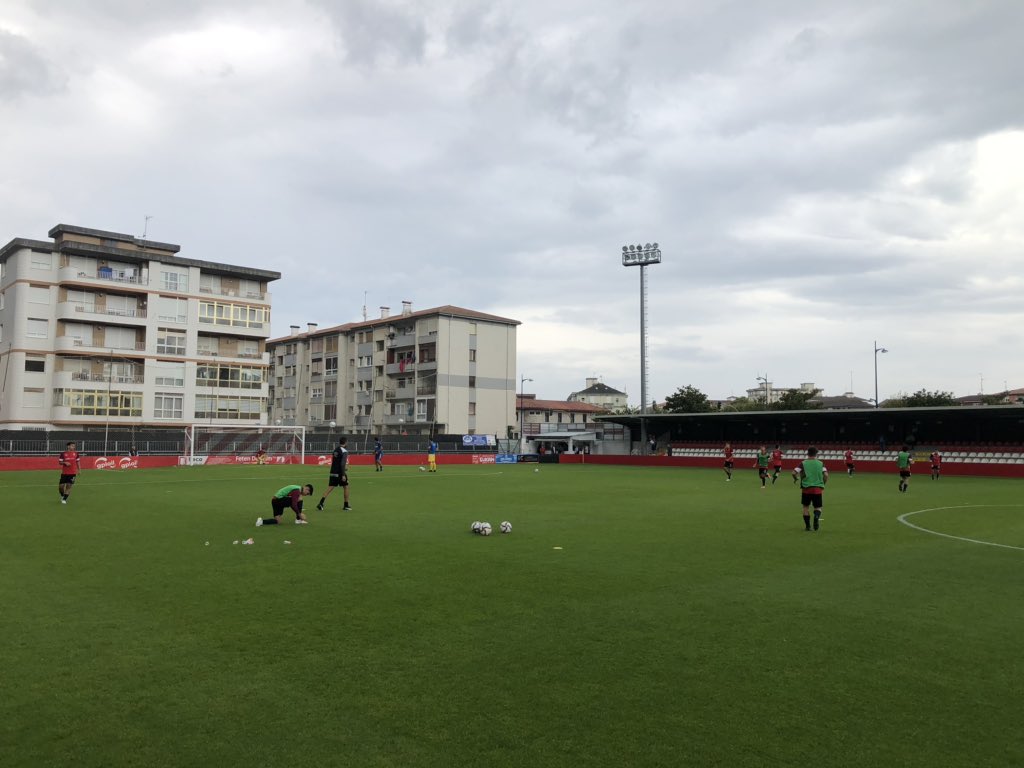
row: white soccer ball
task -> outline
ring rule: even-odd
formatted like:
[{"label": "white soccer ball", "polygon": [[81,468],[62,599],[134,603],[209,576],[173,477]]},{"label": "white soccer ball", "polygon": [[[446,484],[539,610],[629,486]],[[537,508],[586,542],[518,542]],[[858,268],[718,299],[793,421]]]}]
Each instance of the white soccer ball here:
[{"label": "white soccer ball", "polygon": [[539,468],[535,468],[534,470],[535,472],[539,472]]},{"label": "white soccer ball", "polygon": [[475,533],[479,532],[479,530],[482,524],[480,521],[474,521],[471,525],[471,531]]},{"label": "white soccer ball", "polygon": [[425,467],[421,466],[417,468],[420,469],[418,470],[422,472],[426,471]]},{"label": "white soccer ball", "polygon": [[478,533],[483,536],[487,536],[491,535],[492,531],[491,525],[487,522],[483,522],[479,528]]},{"label": "white soccer ball", "polygon": [[512,529],[512,524],[508,521],[504,521],[500,523],[500,531],[505,534],[510,533]]},{"label": "white soccer ball", "polygon": [[333,428],[337,427],[336,426],[336,422],[335,421],[331,421],[330,423],[330,427]]}]

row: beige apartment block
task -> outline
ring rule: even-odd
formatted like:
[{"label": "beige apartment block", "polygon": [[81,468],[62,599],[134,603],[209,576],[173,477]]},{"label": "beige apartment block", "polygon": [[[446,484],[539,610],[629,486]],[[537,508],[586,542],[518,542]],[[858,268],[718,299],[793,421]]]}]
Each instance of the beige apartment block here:
[{"label": "beige apartment block", "polygon": [[61,224],[49,230],[49,241],[15,238],[0,249],[0,429],[62,429],[99,426],[180,427],[200,421],[214,425],[255,426],[267,423],[268,371],[271,298],[267,288],[281,273],[181,257],[178,245],[145,240],[130,235]]},{"label": "beige apartment block", "polygon": [[293,325],[290,335],[267,342],[271,358],[270,418],[273,424],[317,427],[335,422],[338,433],[371,435],[482,434],[507,439],[517,432],[515,407],[516,339],[518,321],[452,306],[413,311],[411,302],[403,302],[402,312],[393,315],[383,306],[379,318],[321,329],[313,322],[303,331]]}]

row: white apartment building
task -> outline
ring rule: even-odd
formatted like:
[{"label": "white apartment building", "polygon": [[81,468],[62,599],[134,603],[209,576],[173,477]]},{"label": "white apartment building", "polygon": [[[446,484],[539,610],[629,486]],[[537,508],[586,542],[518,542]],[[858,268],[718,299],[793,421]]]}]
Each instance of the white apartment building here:
[{"label": "white apartment building", "polygon": [[268,341],[271,358],[270,416],[273,424],[316,426],[336,422],[338,433],[371,435],[492,434],[504,440],[517,432],[515,403],[516,337],[518,321],[452,306],[446,306],[413,312],[411,302],[403,302],[402,313],[391,316],[389,307],[381,307],[380,318],[321,329],[312,322],[304,333],[294,325],[289,336]]},{"label": "white apartment building", "polygon": [[0,249],[0,429],[64,429],[94,426],[180,427],[196,422],[236,426],[267,424],[268,358],[265,347],[270,328],[269,282],[279,279],[281,273],[180,257],[178,245],[143,240],[130,235],[59,224],[49,231],[50,241],[15,238]]}]

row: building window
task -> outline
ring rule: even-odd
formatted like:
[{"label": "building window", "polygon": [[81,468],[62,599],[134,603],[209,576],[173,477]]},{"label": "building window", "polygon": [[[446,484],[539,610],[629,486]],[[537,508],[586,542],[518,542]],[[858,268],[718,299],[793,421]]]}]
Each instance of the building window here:
[{"label": "building window", "polygon": [[338,357],[330,357],[325,359],[325,374],[329,376],[333,375],[337,375],[338,369]]},{"label": "building window", "polygon": [[472,416],[476,416],[476,402],[469,402],[468,407],[468,415]]},{"label": "building window", "polygon": [[199,395],[196,397],[195,418],[201,419],[211,418],[238,420],[259,420],[262,414],[266,409],[266,398],[257,398],[211,395],[212,396]]},{"label": "building window", "polygon": [[23,393],[23,406],[32,408],[43,407],[44,401],[44,389],[40,388],[24,388]]},{"label": "building window", "polygon": [[26,358],[24,370],[27,372],[45,372],[45,358]]},{"label": "building window", "polygon": [[471,388],[475,388],[476,386],[476,377],[475,375],[473,376],[469,376],[468,379],[468,387]]},{"label": "building window", "polygon": [[188,277],[186,273],[161,271],[161,289],[179,292],[186,292],[188,289]]},{"label": "building window", "polygon": [[29,295],[28,299],[29,303],[48,305],[50,302],[50,290],[48,286],[39,286],[33,285],[29,287]]},{"label": "building window", "polygon": [[187,320],[187,300],[183,298],[160,296],[157,299],[157,312],[158,320],[168,322],[185,323]]},{"label": "building window", "polygon": [[26,332],[26,337],[48,339],[48,320],[44,319],[28,318]]},{"label": "building window", "polygon": [[115,416],[142,417],[142,393],[114,391],[74,390],[55,389],[54,394],[54,405],[68,407],[72,416]]},{"label": "building window", "polygon": [[159,328],[157,340],[157,352],[163,354],[177,354],[184,355],[186,352],[186,337],[184,332],[165,328]]},{"label": "building window", "polygon": [[469,352],[469,361],[471,362],[475,362],[476,360],[476,349],[470,349]]},{"label": "building window", "polygon": [[154,418],[183,419],[183,396],[178,394],[158,393],[155,395],[154,414]]},{"label": "building window", "polygon": [[184,387],[185,366],[184,363],[178,363],[167,361],[160,361],[154,366],[156,371],[155,384],[158,386]]},{"label": "building window", "polygon": [[52,254],[33,251],[31,255],[31,269],[38,270],[50,270],[52,267]]}]

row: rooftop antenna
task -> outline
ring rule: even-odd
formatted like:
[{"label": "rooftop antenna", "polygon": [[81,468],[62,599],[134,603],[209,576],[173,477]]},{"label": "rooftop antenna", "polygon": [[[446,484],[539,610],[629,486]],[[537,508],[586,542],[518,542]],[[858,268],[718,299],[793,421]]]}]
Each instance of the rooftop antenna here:
[{"label": "rooftop antenna", "polygon": [[148,230],[148,222],[154,217],[151,215],[144,215],[144,227],[143,232],[140,239],[146,239]]},{"label": "rooftop antenna", "polygon": [[362,309],[363,320],[364,322],[368,320],[367,306],[366,303],[368,291],[364,291],[364,303]]}]

